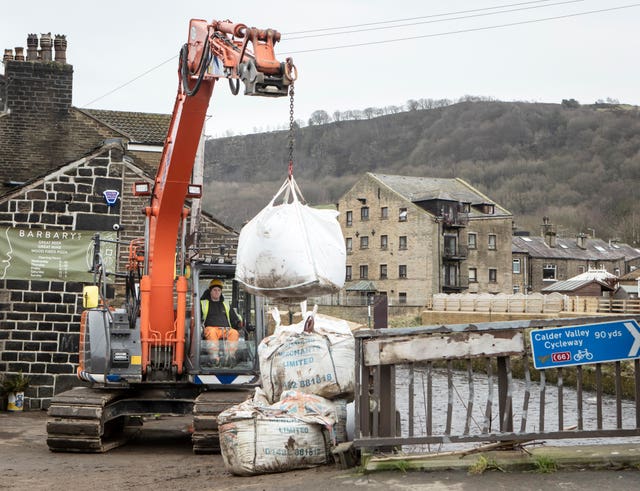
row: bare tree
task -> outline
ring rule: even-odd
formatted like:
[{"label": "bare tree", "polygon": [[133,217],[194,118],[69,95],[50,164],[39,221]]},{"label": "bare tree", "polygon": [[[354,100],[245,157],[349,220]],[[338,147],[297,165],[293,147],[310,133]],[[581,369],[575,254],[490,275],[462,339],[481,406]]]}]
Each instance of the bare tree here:
[{"label": "bare tree", "polygon": [[327,112],[323,110],[315,110],[311,115],[308,122],[309,126],[326,124],[330,122],[331,118]]}]

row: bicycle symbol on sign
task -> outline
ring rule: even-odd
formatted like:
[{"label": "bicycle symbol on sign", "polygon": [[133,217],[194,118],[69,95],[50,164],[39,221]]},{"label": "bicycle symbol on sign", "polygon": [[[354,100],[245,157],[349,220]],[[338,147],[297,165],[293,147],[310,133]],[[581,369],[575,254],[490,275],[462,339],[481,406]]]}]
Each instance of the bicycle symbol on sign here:
[{"label": "bicycle symbol on sign", "polygon": [[586,348],[582,350],[578,350],[578,352],[572,358],[576,361],[580,361],[584,360],[589,361],[593,359],[593,354],[590,352]]}]

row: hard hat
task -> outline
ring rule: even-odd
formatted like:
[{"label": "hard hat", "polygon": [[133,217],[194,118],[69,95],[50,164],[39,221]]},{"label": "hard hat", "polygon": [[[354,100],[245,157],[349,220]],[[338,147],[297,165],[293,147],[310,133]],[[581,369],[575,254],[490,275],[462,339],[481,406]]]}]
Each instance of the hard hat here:
[{"label": "hard hat", "polygon": [[213,279],[209,284],[209,288],[215,287],[219,287],[221,289],[223,288],[223,284],[222,280],[218,279]]}]

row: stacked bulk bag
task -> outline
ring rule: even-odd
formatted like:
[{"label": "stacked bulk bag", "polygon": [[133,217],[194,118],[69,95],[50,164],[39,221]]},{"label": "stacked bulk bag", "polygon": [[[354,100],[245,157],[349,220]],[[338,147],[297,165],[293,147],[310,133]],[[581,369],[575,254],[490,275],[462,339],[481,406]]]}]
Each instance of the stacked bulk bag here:
[{"label": "stacked bulk bag", "polygon": [[282,399],[273,405],[265,405],[265,398],[258,389],[254,398],[222,412],[218,417],[221,451],[226,470],[236,475],[252,475],[306,468],[329,463],[331,458],[332,433],[336,418],[334,404],[320,397],[295,391],[288,391],[282,394]]},{"label": "stacked bulk bag", "polygon": [[285,390],[296,390],[330,399],[342,398],[352,400],[355,386],[355,341],[346,321],[317,315],[315,310],[311,312],[305,312],[301,322],[290,326],[279,326],[279,314],[275,313],[276,327],[274,334],[263,339],[258,348],[258,352],[262,382],[262,388],[271,402],[277,401]]},{"label": "stacked bulk bag", "polygon": [[304,203],[304,199],[294,179],[289,176],[269,204],[242,228],[238,241],[236,279],[248,291],[254,294],[271,298],[304,298],[338,292],[344,285],[346,258],[345,242],[337,219],[338,211],[311,208]]},{"label": "stacked bulk bag", "polygon": [[255,392],[253,399],[226,410],[218,416],[221,453],[227,470],[237,475],[251,475],[292,470],[326,464],[334,461],[331,452],[335,445],[342,443],[348,439],[347,421],[350,403],[354,398],[355,375],[355,342],[347,322],[341,319],[329,318],[317,314],[317,307],[306,313],[306,301],[302,307],[304,321],[290,326],[281,326],[277,308],[272,313],[277,325],[274,334],[263,339],[258,349],[262,385]]}]

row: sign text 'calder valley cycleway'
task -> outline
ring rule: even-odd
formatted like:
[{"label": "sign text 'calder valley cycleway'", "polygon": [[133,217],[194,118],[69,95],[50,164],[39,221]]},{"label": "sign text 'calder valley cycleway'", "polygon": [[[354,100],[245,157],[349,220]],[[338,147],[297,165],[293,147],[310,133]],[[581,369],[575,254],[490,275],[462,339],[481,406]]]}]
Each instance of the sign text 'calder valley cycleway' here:
[{"label": "sign text 'calder valley cycleway'", "polygon": [[552,368],[564,366],[598,363],[640,358],[640,327],[634,319],[576,326],[534,330],[530,332],[531,345],[535,369],[541,369]]}]

